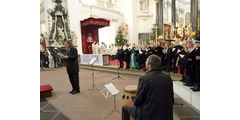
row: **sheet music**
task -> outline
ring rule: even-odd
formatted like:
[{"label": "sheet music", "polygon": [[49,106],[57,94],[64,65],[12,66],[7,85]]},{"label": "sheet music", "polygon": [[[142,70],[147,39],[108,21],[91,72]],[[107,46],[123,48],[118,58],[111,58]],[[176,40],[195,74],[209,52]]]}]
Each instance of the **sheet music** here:
[{"label": "sheet music", "polygon": [[141,50],[139,50],[139,53],[142,54]]},{"label": "sheet music", "polygon": [[178,49],[177,53],[181,52],[182,51]]},{"label": "sheet music", "polygon": [[173,52],[176,48],[173,48],[172,51]]},{"label": "sheet music", "polygon": [[93,64],[97,59],[95,56],[93,59],[92,58],[90,62],[89,60],[89,64]]},{"label": "sheet music", "polygon": [[109,96],[109,90],[108,92],[107,88],[105,88],[101,90],[101,92],[106,99],[112,96],[111,93]]},{"label": "sheet music", "polygon": [[120,92],[116,89],[116,87],[111,83],[104,85],[112,95],[114,95]]},{"label": "sheet music", "polygon": [[60,57],[65,56],[61,53],[58,53],[56,54]]},{"label": "sheet music", "polygon": [[184,56],[185,55],[179,54],[179,55],[182,59]]}]

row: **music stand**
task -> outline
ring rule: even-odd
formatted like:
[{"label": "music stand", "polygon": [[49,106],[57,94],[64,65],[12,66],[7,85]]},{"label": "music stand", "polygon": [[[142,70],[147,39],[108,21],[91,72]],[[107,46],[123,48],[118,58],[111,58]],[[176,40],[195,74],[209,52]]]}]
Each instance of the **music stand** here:
[{"label": "music stand", "polygon": [[119,74],[119,69],[121,68],[118,68],[118,76],[112,79],[112,80],[119,79],[124,80]]},{"label": "music stand", "polygon": [[[105,85],[104,84],[105,88],[101,90],[102,93],[106,99],[112,96],[114,96],[113,100],[114,98],[113,105],[113,110],[106,116],[103,118],[105,119],[111,115],[112,113],[116,112],[120,114],[121,114],[119,110],[117,110],[116,103],[116,96],[120,91],[116,89],[116,87],[111,83]],[[105,90],[105,94],[104,92]],[[112,94],[109,94],[110,93]]]},{"label": "music stand", "polygon": [[87,90],[98,90],[96,86],[94,81],[94,77],[93,64],[96,62],[97,58],[95,57],[88,63],[91,64],[92,68],[92,82],[93,80],[92,84],[92,88],[90,89]]}]

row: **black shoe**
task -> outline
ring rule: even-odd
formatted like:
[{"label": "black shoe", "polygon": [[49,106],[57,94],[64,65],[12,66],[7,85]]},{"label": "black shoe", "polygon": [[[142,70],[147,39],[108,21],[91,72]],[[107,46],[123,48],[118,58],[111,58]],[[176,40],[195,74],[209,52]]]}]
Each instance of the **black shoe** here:
[{"label": "black shoe", "polygon": [[71,93],[74,94],[80,93],[80,90],[75,90]]},{"label": "black shoe", "polygon": [[190,86],[194,86],[194,84],[193,83],[190,83],[186,86],[192,87]]},{"label": "black shoe", "polygon": [[192,89],[196,89],[196,86],[195,86],[191,88],[190,89],[194,90]]},{"label": "black shoe", "polygon": [[197,87],[192,90],[194,91],[200,91],[200,87]]},{"label": "black shoe", "polygon": [[185,81],[181,81],[184,83],[188,83],[188,81],[186,79]]},{"label": "black shoe", "polygon": [[183,84],[183,85],[187,86],[189,83],[187,82]]},{"label": "black shoe", "polygon": [[68,93],[71,93],[75,90],[73,90]]}]

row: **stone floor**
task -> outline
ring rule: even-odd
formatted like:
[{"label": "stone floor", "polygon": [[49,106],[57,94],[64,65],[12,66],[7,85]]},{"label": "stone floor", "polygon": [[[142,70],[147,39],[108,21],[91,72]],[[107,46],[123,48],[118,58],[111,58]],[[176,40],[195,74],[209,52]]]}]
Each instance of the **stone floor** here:
[{"label": "stone floor", "polygon": [[60,112],[50,103],[45,99],[41,99],[40,102],[40,109],[42,110],[40,114],[40,120],[70,120]]},{"label": "stone floor", "polygon": [[[53,88],[53,96],[46,100],[53,106],[64,116],[72,120],[104,120],[104,118],[113,108],[113,98],[105,99],[103,95],[101,95],[100,91],[93,91],[89,90],[92,86],[92,74],[91,70],[85,69],[80,69],[79,75],[81,92],[80,94],[72,95],[68,93],[71,89],[71,86],[66,72],[66,68],[58,68],[58,69],[43,71],[40,72],[40,81],[41,85],[46,84],[51,84]],[[120,74],[125,80],[116,79],[118,80],[113,80],[111,79],[117,77],[116,73],[107,72],[99,71],[94,71],[95,79],[95,83],[98,89],[103,89],[105,84],[109,83],[113,83],[119,90],[123,90],[126,85],[137,85],[139,77],[140,76],[134,75]],[[194,110],[193,108],[175,94],[175,99],[176,103],[183,103],[183,105],[174,105],[174,120],[200,120],[200,115],[199,111]],[[120,92],[116,97],[117,108],[120,112],[123,104],[122,96],[124,92]],[[118,113],[114,113],[106,119],[111,120],[120,120],[122,115]]]}]

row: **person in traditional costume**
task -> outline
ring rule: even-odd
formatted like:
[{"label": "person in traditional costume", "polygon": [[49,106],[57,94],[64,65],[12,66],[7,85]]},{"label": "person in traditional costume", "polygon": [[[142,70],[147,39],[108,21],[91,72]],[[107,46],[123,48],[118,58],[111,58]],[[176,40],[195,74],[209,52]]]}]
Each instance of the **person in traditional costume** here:
[{"label": "person in traditional costume", "polygon": [[94,47],[95,51],[95,54],[99,54],[99,45],[98,41],[95,45],[95,49]]},{"label": "person in traditional costume", "polygon": [[114,44],[112,44],[109,49],[109,53],[111,56],[115,54],[115,48]]},{"label": "person in traditional costume", "polygon": [[138,68],[138,64],[136,60],[136,53],[137,49],[135,45],[135,43],[132,44],[131,55],[131,62],[130,67],[133,69],[137,69]]},{"label": "person in traditional costume", "polygon": [[100,53],[98,54],[106,54],[107,50],[106,51],[106,46],[104,42],[102,42],[101,46],[99,48]]},{"label": "person in traditional costume", "polygon": [[95,51],[96,53],[95,49],[95,46],[96,42],[94,41],[91,46],[92,48],[92,54],[96,54]]}]

